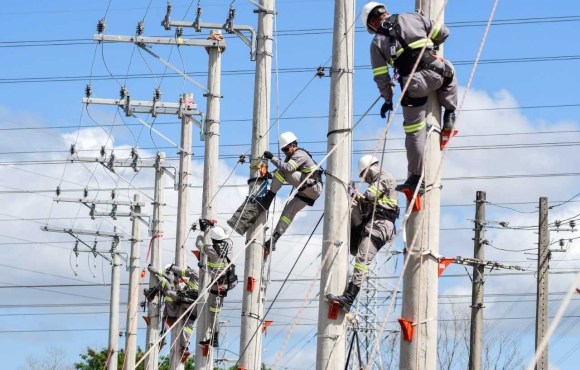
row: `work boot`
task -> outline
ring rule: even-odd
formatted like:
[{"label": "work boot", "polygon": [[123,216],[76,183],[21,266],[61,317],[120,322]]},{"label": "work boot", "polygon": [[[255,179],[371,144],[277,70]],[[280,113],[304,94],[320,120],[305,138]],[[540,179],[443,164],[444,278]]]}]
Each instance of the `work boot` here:
[{"label": "work boot", "polygon": [[[413,193],[414,193],[421,177],[422,176],[416,175],[411,175],[404,183],[395,187],[396,192],[397,191],[402,192],[407,189]],[[424,194],[425,190],[425,186],[424,181],[422,181],[419,188],[418,194],[420,195]]]},{"label": "work boot", "polygon": [[[269,239],[265,242],[263,247],[264,249],[264,258],[265,260],[269,256],[270,252],[275,250],[275,245],[281,236],[278,232],[274,232],[271,239]],[[273,243],[272,241],[273,238]]]},{"label": "work boot", "polygon": [[188,347],[183,347],[182,346],[181,351],[182,354],[180,363],[185,363],[187,359],[190,355],[190,353],[187,348]]},{"label": "work boot", "polygon": [[219,332],[217,331],[213,334],[212,341],[212,347],[214,348],[218,348],[219,346]]},{"label": "work boot", "polygon": [[327,299],[331,302],[338,302],[340,307],[344,312],[349,313],[352,305],[358,294],[361,288],[357,286],[351,281],[341,296],[337,296],[332,294],[327,294]]},{"label": "work boot", "polygon": [[159,291],[157,288],[158,287],[150,287],[152,288],[144,289],[144,295],[147,301],[148,302],[150,303],[155,297]]},{"label": "work boot", "polygon": [[264,196],[260,198],[257,202],[265,209],[263,210],[268,210],[276,196],[276,193],[275,193],[270,190],[268,190]]},{"label": "work boot", "polygon": [[443,119],[443,126],[442,130],[451,130],[454,126],[456,117],[455,114],[455,110],[447,110],[444,112]]}]

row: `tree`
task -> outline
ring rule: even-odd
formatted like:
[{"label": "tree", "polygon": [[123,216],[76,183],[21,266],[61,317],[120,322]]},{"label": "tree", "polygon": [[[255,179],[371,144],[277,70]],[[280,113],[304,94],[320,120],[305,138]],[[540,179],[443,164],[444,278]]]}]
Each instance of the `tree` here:
[{"label": "tree", "polygon": [[32,370],[70,370],[74,369],[72,366],[63,364],[66,358],[66,354],[64,350],[57,348],[51,347],[46,349],[46,353],[40,357],[27,356],[26,360],[26,364],[23,368],[22,366],[21,369]]},{"label": "tree", "polygon": [[[102,349],[97,351],[89,347],[86,353],[80,355],[82,361],[74,364],[74,369],[81,370],[101,370],[105,367],[109,354],[107,349]],[[169,370],[170,366],[170,360],[168,356],[162,356],[159,361],[159,370]],[[125,358],[125,352],[121,349],[118,354],[118,368],[122,370]],[[194,364],[191,358],[188,358],[184,365],[185,370],[194,370]],[[136,360],[139,361],[143,358],[144,352],[138,347],[136,356]],[[144,361],[136,367],[136,370],[144,370]]]},{"label": "tree", "polygon": [[[470,329],[470,311],[467,306],[451,305],[450,320],[441,320],[439,324],[438,339],[438,353],[439,369],[444,370],[466,369],[468,367],[469,357]],[[518,370],[524,368],[523,361],[516,342],[512,339],[513,333],[507,332],[503,332],[485,325],[484,332],[482,354],[482,370]]]}]

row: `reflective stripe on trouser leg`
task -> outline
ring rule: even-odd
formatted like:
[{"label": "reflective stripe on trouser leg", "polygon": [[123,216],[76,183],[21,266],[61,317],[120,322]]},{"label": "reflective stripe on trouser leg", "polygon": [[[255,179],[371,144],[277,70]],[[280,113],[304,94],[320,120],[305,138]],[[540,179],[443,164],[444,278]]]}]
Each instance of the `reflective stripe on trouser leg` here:
[{"label": "reflective stripe on trouser leg", "polygon": [[277,170],[273,172],[272,181],[270,188],[271,192],[277,193],[278,191],[286,181],[284,175],[279,171]]},{"label": "reflective stripe on trouser leg", "polygon": [[183,346],[187,347],[189,344],[191,336],[193,332],[194,321],[190,319],[185,322],[182,333],[183,342]]},{"label": "reflective stripe on trouser leg", "polygon": [[352,277],[352,281],[356,286],[360,287],[364,278],[365,278],[368,273],[369,267],[368,267],[371,263],[378,251],[374,244],[371,241],[370,236],[366,236],[361,239],[356,257]]},{"label": "reflective stripe on trouser leg", "polygon": [[295,197],[293,197],[285,206],[283,210],[280,218],[274,231],[280,234],[278,235],[283,235],[294,218],[297,213],[304,208],[307,204],[303,201]]},{"label": "reflective stripe on trouser leg", "polygon": [[211,292],[208,297],[207,306],[208,304],[209,317],[208,328],[210,331],[210,335],[218,329],[219,325],[220,312],[223,304],[222,298]]},{"label": "reflective stripe on trouser leg", "polygon": [[456,109],[458,102],[458,91],[457,80],[455,76],[453,76],[452,81],[447,85],[437,90],[438,99],[440,103],[445,109],[454,110]]},{"label": "reflective stripe on trouser leg", "polygon": [[[408,173],[416,175],[421,175],[423,167],[423,161],[426,139],[426,124],[422,124],[425,120],[426,110],[427,104],[420,107],[403,107],[404,127],[406,133],[405,142],[406,153],[408,162]],[[409,131],[414,131],[416,132],[407,132]],[[418,131],[414,130],[419,129]]]}]

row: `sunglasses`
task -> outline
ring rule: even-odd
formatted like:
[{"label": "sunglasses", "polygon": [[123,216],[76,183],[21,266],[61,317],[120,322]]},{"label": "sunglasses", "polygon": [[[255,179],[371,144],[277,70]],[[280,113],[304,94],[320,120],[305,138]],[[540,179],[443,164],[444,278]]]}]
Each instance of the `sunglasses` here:
[{"label": "sunglasses", "polygon": [[283,153],[284,152],[285,153],[289,151],[290,149],[290,145],[287,146],[281,149]]},{"label": "sunglasses", "polygon": [[383,7],[382,7],[378,6],[380,7],[375,7],[370,13],[368,17],[369,21],[370,20],[380,17],[382,14],[386,13],[386,9]]}]

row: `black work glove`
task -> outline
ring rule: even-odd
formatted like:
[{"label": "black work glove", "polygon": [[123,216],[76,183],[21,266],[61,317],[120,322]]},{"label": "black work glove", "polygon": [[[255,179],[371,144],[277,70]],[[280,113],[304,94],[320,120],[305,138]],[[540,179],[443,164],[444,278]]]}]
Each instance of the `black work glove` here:
[{"label": "black work glove", "polygon": [[391,99],[387,100],[381,107],[380,114],[381,118],[385,119],[386,117],[386,113],[393,110],[393,104]]},{"label": "black work glove", "polygon": [[263,156],[264,158],[269,160],[273,158],[275,156],[269,151],[264,151]]}]

